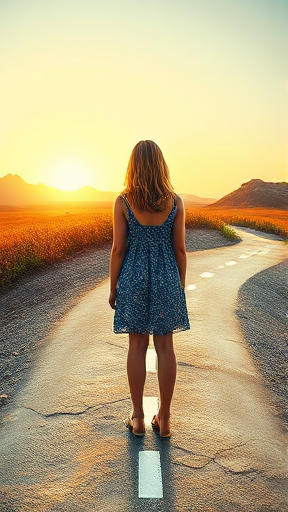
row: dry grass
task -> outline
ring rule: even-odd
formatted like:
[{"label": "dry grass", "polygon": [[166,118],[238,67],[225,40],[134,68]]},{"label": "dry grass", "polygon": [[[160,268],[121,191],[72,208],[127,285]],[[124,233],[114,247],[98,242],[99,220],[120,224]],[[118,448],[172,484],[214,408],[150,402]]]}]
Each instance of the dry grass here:
[{"label": "dry grass", "polygon": [[186,226],[190,228],[205,228],[214,229],[219,231],[227,238],[231,240],[239,241],[240,238],[233,229],[228,226],[221,217],[211,214],[203,209],[195,208],[197,209],[189,208],[186,212]]},{"label": "dry grass", "polygon": [[233,209],[213,209],[213,207],[209,207],[204,209],[206,210],[208,216],[217,219],[221,219],[227,224],[246,227],[265,232],[275,234],[287,240],[288,238],[288,211],[286,210],[269,209],[259,208]]},{"label": "dry grass", "polygon": [[112,219],[111,210],[96,209],[76,210],[68,211],[51,210],[43,211],[39,210],[21,211],[0,213],[1,228],[0,249],[0,286],[9,285],[21,275],[30,270],[61,259],[69,255],[74,254],[89,246],[98,247],[112,240]]}]

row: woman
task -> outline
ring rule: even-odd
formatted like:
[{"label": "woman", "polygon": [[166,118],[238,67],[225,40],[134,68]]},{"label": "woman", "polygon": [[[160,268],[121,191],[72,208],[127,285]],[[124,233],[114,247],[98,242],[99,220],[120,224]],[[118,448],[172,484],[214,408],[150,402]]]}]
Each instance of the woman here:
[{"label": "woman", "polygon": [[153,335],[154,344],[158,359],[158,379],[160,391],[160,407],[158,413],[152,418],[152,426],[163,437],[170,437],[170,409],[176,377],[176,360],[173,345],[173,332],[190,329],[184,292],[186,268],[185,233],[185,213],[181,198],[176,195],[170,182],[169,171],[160,148],[152,140],[141,141],[134,147],[128,165],[125,182],[125,191],[115,200],[113,240],[110,263],[110,278],[111,282],[109,304],[115,310],[114,325],[114,333],[129,333],[129,347],[127,361],[127,373],[133,407],[133,412],[124,423],[136,435],[144,435],[145,429],[143,406],[143,394],[146,375],[146,353],[149,342],[149,334]]}]

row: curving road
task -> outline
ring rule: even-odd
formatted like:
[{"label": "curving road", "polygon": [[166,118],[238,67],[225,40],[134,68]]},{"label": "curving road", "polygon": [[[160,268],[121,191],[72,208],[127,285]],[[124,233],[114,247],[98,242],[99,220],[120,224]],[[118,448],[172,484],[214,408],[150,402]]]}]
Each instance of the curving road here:
[{"label": "curving road", "polygon": [[1,487],[0,512],[45,511],[57,512],[128,511],[267,512],[288,512],[287,477],[287,434],[281,421],[272,414],[269,396],[254,366],[234,312],[239,288],[249,277],[283,260],[288,254],[283,243],[241,231],[242,244],[188,255],[187,300],[192,330],[175,335],[175,341],[178,363],[178,375],[172,411],[172,440],[162,440],[148,427],[156,406],[158,393],[154,352],[149,349],[145,404],[148,428],[145,438],[136,438],[125,431],[122,421],[130,410],[130,404],[125,367],[127,335],[113,335],[112,330],[112,312],[107,304],[108,288],[107,280],[88,294],[59,322],[39,354],[32,376],[7,410],[1,430],[0,461]]}]

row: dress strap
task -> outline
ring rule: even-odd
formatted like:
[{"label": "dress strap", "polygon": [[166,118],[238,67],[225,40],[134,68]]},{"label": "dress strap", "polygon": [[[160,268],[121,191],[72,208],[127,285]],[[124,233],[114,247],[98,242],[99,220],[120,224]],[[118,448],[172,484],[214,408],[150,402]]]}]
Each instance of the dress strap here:
[{"label": "dress strap", "polygon": [[127,199],[126,194],[122,194],[124,195],[120,195],[121,199],[122,199],[126,206],[127,210],[130,210],[131,212],[131,208]]}]

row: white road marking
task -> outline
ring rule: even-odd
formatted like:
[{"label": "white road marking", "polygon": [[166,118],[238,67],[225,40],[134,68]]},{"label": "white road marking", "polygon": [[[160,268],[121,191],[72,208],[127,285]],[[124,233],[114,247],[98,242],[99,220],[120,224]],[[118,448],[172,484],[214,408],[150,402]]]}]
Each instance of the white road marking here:
[{"label": "white road marking", "polygon": [[249,258],[249,255],[245,254],[242,255],[238,258],[243,259]]},{"label": "white road marking", "polygon": [[227,266],[231,266],[236,264],[236,261],[232,260],[233,261],[226,262],[225,265]]},{"label": "white road marking", "polygon": [[158,398],[156,397],[143,397],[143,405],[145,421],[146,429],[148,430],[152,430],[151,421],[154,415],[157,414],[158,410]]},{"label": "white road marking", "polygon": [[216,268],[221,269],[225,268],[225,266],[224,265],[220,265]]},{"label": "white road marking", "polygon": [[162,474],[161,471],[160,455],[159,451],[152,451],[147,450],[139,452],[139,470],[138,493],[138,498],[163,498]]},{"label": "white road marking", "polygon": [[155,373],[156,371],[156,353],[154,348],[149,349],[148,347],[146,354],[146,370],[150,372]]},{"label": "white road marking", "polygon": [[209,272],[205,272],[201,274],[200,277],[206,278],[210,278],[214,276],[214,274]]},{"label": "white road marking", "polygon": [[185,288],[188,290],[195,290],[196,288],[196,286],[192,284],[190,285],[189,285]]},{"label": "white road marking", "polygon": [[258,254],[263,255],[267,254],[270,250],[271,249],[263,249],[259,251],[258,250]]}]

